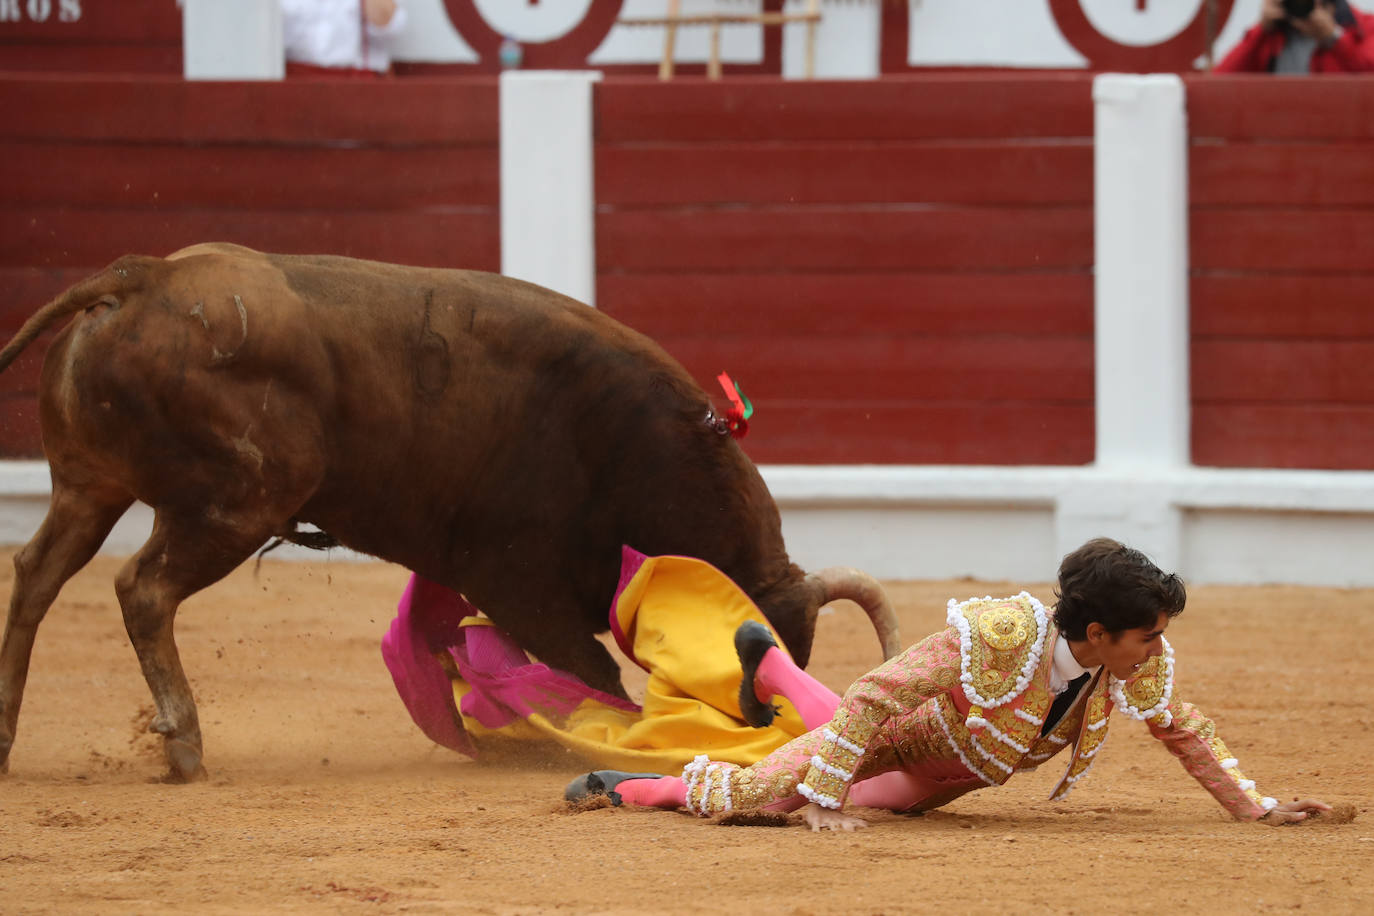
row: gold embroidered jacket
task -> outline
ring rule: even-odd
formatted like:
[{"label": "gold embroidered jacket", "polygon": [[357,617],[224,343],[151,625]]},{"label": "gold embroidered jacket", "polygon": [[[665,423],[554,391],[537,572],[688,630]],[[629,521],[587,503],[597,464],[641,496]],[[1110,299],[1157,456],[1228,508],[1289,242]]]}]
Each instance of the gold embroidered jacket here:
[{"label": "gold embroidered jacket", "polygon": [[1147,662],[1131,680],[1123,682],[1100,670],[1074,705],[1047,735],[1040,734],[1054,696],[1050,684],[1054,642],[1059,636],[1042,604],[1025,592],[1008,599],[984,598],[949,604],[947,629],[932,635],[858,680],[846,693],[798,790],[811,801],[838,809],[854,781],[899,768],[922,780],[928,795],[917,807],[932,808],[981,785],[1001,785],[1016,771],[1032,769],[1069,746],[1070,764],[1050,798],[1062,798],[1090,769],[1106,739],[1113,710],[1146,722],[1150,730],[1219,803],[1240,820],[1258,819],[1276,802],[1261,796],[1217,735],[1214,722],[1178,697],[1173,684],[1174,652],[1165,641],[1165,653]]}]

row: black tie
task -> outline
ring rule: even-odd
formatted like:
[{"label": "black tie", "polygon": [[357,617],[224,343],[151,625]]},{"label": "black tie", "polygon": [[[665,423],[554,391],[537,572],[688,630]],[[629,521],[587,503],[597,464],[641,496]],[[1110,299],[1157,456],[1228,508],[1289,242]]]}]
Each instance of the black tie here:
[{"label": "black tie", "polygon": [[1047,735],[1059,722],[1077,697],[1080,690],[1090,677],[1090,673],[1086,672],[1069,682],[1067,688],[1054,699],[1042,728],[1041,737]]}]

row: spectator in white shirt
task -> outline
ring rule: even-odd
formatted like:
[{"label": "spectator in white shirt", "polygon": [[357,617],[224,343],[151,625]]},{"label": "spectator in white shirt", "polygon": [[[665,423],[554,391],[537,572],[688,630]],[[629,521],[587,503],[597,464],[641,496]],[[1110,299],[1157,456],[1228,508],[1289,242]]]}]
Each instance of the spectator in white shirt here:
[{"label": "spectator in white shirt", "polygon": [[308,72],[314,68],[352,72],[386,73],[391,67],[389,42],[405,28],[406,12],[399,0],[282,0],[284,46],[289,72]]}]

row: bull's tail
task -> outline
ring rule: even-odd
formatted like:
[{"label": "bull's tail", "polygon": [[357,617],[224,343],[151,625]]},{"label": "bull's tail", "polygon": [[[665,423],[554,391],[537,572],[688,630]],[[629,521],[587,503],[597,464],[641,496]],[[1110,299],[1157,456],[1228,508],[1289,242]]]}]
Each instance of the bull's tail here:
[{"label": "bull's tail", "polygon": [[28,345],[56,321],[101,303],[117,309],[121,305],[120,296],[141,288],[151,265],[162,263],[160,259],[136,256],[126,256],[117,260],[104,270],[76,284],[42,307],[30,317],[0,352],[0,372],[7,368]]}]

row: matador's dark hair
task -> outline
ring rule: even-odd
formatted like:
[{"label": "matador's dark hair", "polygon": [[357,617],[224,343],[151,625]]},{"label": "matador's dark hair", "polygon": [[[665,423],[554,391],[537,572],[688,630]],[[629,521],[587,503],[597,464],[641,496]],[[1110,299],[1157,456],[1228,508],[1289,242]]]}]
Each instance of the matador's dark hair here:
[{"label": "matador's dark hair", "polygon": [[1164,573],[1142,552],[1108,538],[1095,538],[1065,556],[1059,568],[1054,620],[1061,633],[1068,639],[1083,640],[1089,623],[1098,622],[1109,632],[1115,634],[1126,630],[1153,626],[1162,612],[1173,618],[1183,611],[1186,601],[1186,589],[1179,575]]}]

